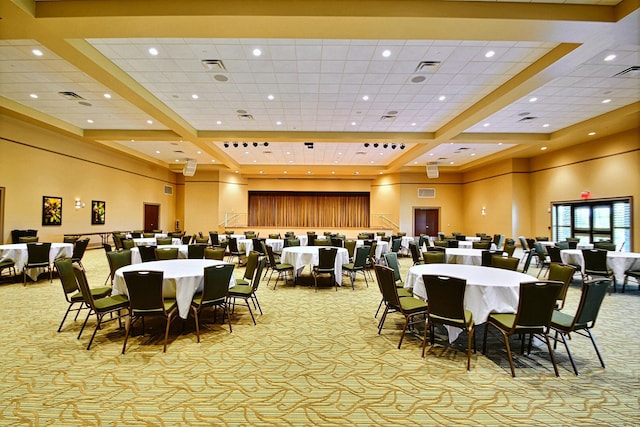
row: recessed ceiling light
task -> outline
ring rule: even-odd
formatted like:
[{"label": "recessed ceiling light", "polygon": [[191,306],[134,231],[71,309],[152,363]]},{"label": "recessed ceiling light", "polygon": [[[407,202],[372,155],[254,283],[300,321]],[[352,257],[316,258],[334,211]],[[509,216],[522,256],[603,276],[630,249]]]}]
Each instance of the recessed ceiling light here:
[{"label": "recessed ceiling light", "polygon": [[237,174],[240,172],[237,170],[235,170],[235,173]]},{"label": "recessed ceiling light", "polygon": [[280,125],[283,123],[281,121],[277,121],[276,124],[276,125]]},{"label": "recessed ceiling light", "polygon": [[446,100],[446,96],[442,95],[440,96],[439,96],[438,100],[441,101],[442,101]]},{"label": "recessed ceiling light", "polygon": [[418,164],[418,161],[414,161],[414,164]]},{"label": "recessed ceiling light", "polygon": [[244,154],[247,155],[249,154],[249,151],[245,151]]},{"label": "recessed ceiling light", "polygon": [[434,156],[434,153],[430,153],[429,156]]},{"label": "recessed ceiling light", "polygon": [[339,155],[340,155],[344,154],[341,152],[336,153]]},{"label": "recessed ceiling light", "polygon": [[381,172],[380,170],[379,174],[383,174],[382,170]]},{"label": "recessed ceiling light", "polygon": [[196,100],[200,97],[196,94],[193,94],[191,95],[192,99]]},{"label": "recessed ceiling light", "polygon": [[451,161],[450,164],[453,165],[454,163],[455,162]]},{"label": "recessed ceiling light", "polygon": [[160,154],[160,151],[158,150],[155,151],[156,154]]},{"label": "recessed ceiling light", "polygon": [[259,172],[259,174],[263,174],[264,173],[261,169]]},{"label": "recessed ceiling light", "polygon": [[369,100],[369,96],[367,95],[365,95],[361,98],[365,101]]},{"label": "recessed ceiling light", "polygon": [[149,54],[154,55],[152,56],[157,56],[159,52],[158,51],[156,48],[149,48],[149,51],[148,49]]},{"label": "recessed ceiling light", "polygon": [[30,97],[33,99],[38,99],[38,95],[36,94],[30,94]]},{"label": "recessed ceiling light", "polygon": [[289,163],[293,163],[294,161],[293,160],[289,160]]},{"label": "recessed ceiling light", "polygon": [[491,50],[487,52],[486,51],[485,56],[486,58],[490,58],[494,56],[495,54],[495,52]]},{"label": "recessed ceiling light", "polygon": [[537,101],[539,99],[536,97],[532,97],[529,99],[529,103],[530,102],[532,103]]},{"label": "recessed ceiling light", "polygon": [[330,173],[334,175],[335,173],[335,171],[333,171]]},{"label": "recessed ceiling light", "polygon": [[108,93],[106,93],[103,95],[105,99],[111,99],[111,95]]},{"label": "recessed ceiling light", "polygon": [[41,50],[37,49],[32,49],[32,53],[36,56],[43,56],[43,52]]},{"label": "recessed ceiling light", "polygon": [[283,174],[287,174],[288,173],[285,169],[283,172]]},{"label": "recessed ceiling light", "polygon": [[311,174],[311,171],[308,171],[305,173],[310,174]]},{"label": "recessed ceiling light", "polygon": [[391,55],[391,51],[387,49],[382,52],[382,56],[386,58],[390,56]]},{"label": "recessed ceiling light", "polygon": [[267,96],[268,100],[274,100],[274,95],[270,94]]},{"label": "recessed ceiling light", "polygon": [[484,122],[483,127],[489,127],[490,125],[490,123],[485,123]]},{"label": "recessed ceiling light", "polygon": [[132,143],[136,141],[133,139],[131,139],[130,142],[132,142]]},{"label": "recessed ceiling light", "polygon": [[546,128],[550,126],[548,123],[546,123],[541,126],[545,128]]},{"label": "recessed ceiling light", "polygon": [[292,153],[289,151],[287,151],[286,154],[289,155]]},{"label": "recessed ceiling light", "polygon": [[611,61],[616,58],[616,55],[614,54],[609,54],[611,55],[607,55],[604,59],[604,61]]},{"label": "recessed ceiling light", "polygon": [[410,124],[412,125],[410,126],[416,126],[416,123],[414,122]]},{"label": "recessed ceiling light", "polygon": [[503,143],[501,142],[499,142],[498,145],[499,146],[503,145]]},{"label": "recessed ceiling light", "polygon": [[589,136],[593,136],[596,135],[596,132],[592,132],[588,133]]},{"label": "recessed ceiling light", "polygon": [[378,153],[382,156],[384,155],[384,152],[382,152]]},{"label": "recessed ceiling light", "polygon": [[148,121],[147,119],[147,124],[153,124],[153,122],[150,118]]},{"label": "recessed ceiling light", "polygon": [[215,162],[215,159],[212,159],[211,161],[212,163]]},{"label": "recessed ceiling light", "polygon": [[542,147],[541,148],[542,152],[543,151],[547,149],[547,148],[548,147],[544,146]]},{"label": "recessed ceiling light", "polygon": [[256,48],[254,50],[253,48],[252,54],[257,57],[261,55],[262,53],[262,51],[260,49]]},{"label": "recessed ceiling light", "polygon": [[87,119],[87,123],[91,124],[95,122],[91,119]]},{"label": "recessed ceiling light", "polygon": [[353,173],[356,175],[359,175],[359,172],[357,171]]},{"label": "recessed ceiling light", "polygon": [[197,154],[202,154],[202,152],[201,151],[197,151]]},{"label": "recessed ceiling light", "polygon": [[604,104],[611,102],[611,99],[606,99],[601,102]]},{"label": "recessed ceiling light", "polygon": [[351,122],[351,125],[354,126],[356,125],[356,122]]},{"label": "recessed ceiling light", "polygon": [[470,156],[474,156],[477,154],[475,153],[471,153]]},{"label": "recessed ceiling light", "polygon": [[219,120],[217,121],[216,122],[217,125],[221,125],[222,123],[223,122]]},{"label": "recessed ceiling light", "polygon": [[254,160],[251,162],[256,163],[257,163],[257,160]]},{"label": "recessed ceiling light", "polygon": [[180,160],[179,159],[175,159],[175,162],[179,162]]},{"label": "recessed ceiling light", "polygon": [[376,162],[373,160],[371,160],[370,163],[373,164]]}]

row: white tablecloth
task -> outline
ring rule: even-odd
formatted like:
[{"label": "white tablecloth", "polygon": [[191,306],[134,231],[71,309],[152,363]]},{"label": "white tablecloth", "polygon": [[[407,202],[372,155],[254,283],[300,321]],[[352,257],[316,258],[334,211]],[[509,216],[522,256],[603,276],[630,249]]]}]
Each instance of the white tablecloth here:
[{"label": "white tablecloth", "polygon": [[[28,260],[27,243],[19,243],[15,244],[0,245],[0,261],[4,261],[6,259],[11,259],[15,264],[16,272],[22,272]],[[63,257],[71,258],[73,251],[73,244],[67,243],[52,243],[50,248],[49,259],[52,264],[55,259]],[[38,276],[43,269],[37,268],[31,268],[27,270],[27,275],[34,280],[37,280]]]},{"label": "white tablecloth", "polygon": [[[623,283],[624,279],[624,272],[633,267],[640,268],[640,253],[628,252],[607,251],[607,265],[614,273],[617,284]],[[582,271],[584,271],[584,261],[582,251],[578,249],[566,249],[561,251],[561,256],[563,263],[577,265],[581,266]]]},{"label": "white tablecloth", "polygon": [[[160,248],[178,248],[178,259],[188,259],[188,245],[161,245]],[[138,246],[130,249],[131,253],[131,258],[132,264],[137,264],[142,262]]]},{"label": "white tablecloth", "polygon": [[[153,246],[157,245],[157,241],[156,238],[135,238],[131,240],[133,240],[135,245],[138,246],[146,246],[150,245]],[[180,238],[172,238],[172,242],[171,245],[181,245],[182,242]],[[161,246],[165,246],[167,245],[163,245]]]},{"label": "white tablecloth", "polygon": [[[265,244],[271,246],[274,251],[278,251],[282,250],[284,243],[284,239],[265,239]],[[239,246],[239,250],[245,250],[247,257],[253,249],[253,241],[250,239],[246,239],[238,242]],[[262,250],[259,247],[258,250]]]},{"label": "white tablecloth", "polygon": [[[413,288],[413,294],[422,299],[427,300],[426,289],[421,275],[428,274],[433,274],[457,277],[467,280],[464,302],[464,308],[472,312],[475,324],[485,323],[490,313],[516,313],[519,299],[519,286],[521,282],[536,281],[535,277],[522,273],[498,268],[455,264],[424,264],[411,267],[405,281],[405,288]],[[450,342],[454,341],[460,332],[459,328],[448,328]]]},{"label": "white tablecloth", "polygon": [[412,237],[407,236],[403,236],[402,238],[401,236],[401,248],[403,248],[408,251],[409,249],[409,243],[411,242],[415,242],[415,239]]},{"label": "white tablecloth", "polygon": [[481,240],[481,238],[476,236],[465,236],[465,241],[470,242],[477,242]]},{"label": "white tablecloth", "polygon": [[[381,240],[376,242],[375,257],[376,259],[380,259],[385,253],[389,252],[389,242],[383,241],[382,242]],[[364,246],[365,240],[357,240],[356,243],[356,248]]]},{"label": "white tablecloth", "polygon": [[[319,248],[324,246],[300,246],[298,247],[288,247],[282,249],[281,260],[282,263],[293,265],[298,275],[299,275],[305,266],[309,265],[313,266],[318,264],[319,260]],[[337,248],[338,250],[335,263],[335,269],[336,281],[340,286],[342,283],[342,265],[349,263],[349,258],[348,251],[344,248]]]},{"label": "white tablecloth", "polygon": [[477,249],[450,248],[446,248],[446,262],[450,264],[463,264],[480,266],[482,263],[482,254],[483,250]]},{"label": "white tablecloth", "polygon": [[[146,270],[161,271],[164,273],[163,280],[163,296],[166,298],[176,298],[179,314],[181,318],[186,319],[188,315],[191,302],[195,293],[202,290],[204,279],[204,268],[209,266],[227,263],[216,260],[187,260],[172,260],[154,261],[145,263],[129,265],[116,270],[114,279],[113,292],[114,295],[122,294],[129,295],[123,273],[127,271],[137,271]],[[235,278],[232,274],[229,287],[235,286]]]},{"label": "white tablecloth", "polygon": [[[458,241],[458,248],[463,249],[473,249],[473,242],[471,241]],[[491,243],[490,245],[490,249],[492,250],[496,250],[497,249],[495,243]]]}]

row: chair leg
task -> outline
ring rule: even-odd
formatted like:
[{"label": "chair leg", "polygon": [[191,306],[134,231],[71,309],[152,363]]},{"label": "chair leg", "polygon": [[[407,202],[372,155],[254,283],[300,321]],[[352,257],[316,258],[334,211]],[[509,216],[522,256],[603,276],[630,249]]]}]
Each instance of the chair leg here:
[{"label": "chair leg", "polygon": [[376,312],[374,316],[374,318],[377,318],[377,316],[383,304],[384,300],[382,298],[381,300],[378,307]]},{"label": "chair leg", "polygon": [[550,354],[550,358],[554,369],[555,375],[557,378],[559,375],[559,373],[557,365],[555,358],[554,352],[551,345],[548,334],[548,331],[547,331],[543,334]]},{"label": "chair leg", "polygon": [[590,329],[587,328],[586,330],[591,340],[598,357],[600,361],[602,367],[605,368],[605,364],[602,357],[593,335],[590,330]]},{"label": "chair leg", "polygon": [[388,311],[388,306],[385,306],[385,309],[382,316],[378,326],[378,334],[381,334],[381,331],[385,322]]},{"label": "chair leg", "polygon": [[85,319],[77,337],[77,339],[80,339],[84,329],[86,325],[91,314],[93,314],[91,309],[90,309]]},{"label": "chair leg", "polygon": [[404,325],[399,342],[398,347],[398,349],[400,349],[402,344],[405,333],[411,316],[405,316],[405,321]]},{"label": "chair leg", "polygon": [[71,308],[73,305],[73,303],[70,303],[61,322],[57,331],[58,332],[60,332],[65,321],[68,315],[71,310]]},{"label": "chair leg", "polygon": [[166,353],[167,346],[168,336],[169,331],[172,318],[173,312],[167,316],[166,323],[166,328],[165,332],[164,343],[163,352]]},{"label": "chair leg", "polygon": [[472,341],[473,340],[474,351],[476,347],[475,344],[475,329],[473,326],[467,331],[468,333],[468,338],[467,359],[467,371],[470,371],[471,347]]},{"label": "chair leg", "polygon": [[122,350],[122,354],[124,355],[126,350],[126,347],[131,328],[132,328],[133,320],[131,311],[130,311],[128,316],[127,321],[125,324],[125,337]]},{"label": "chair leg", "polygon": [[425,354],[427,342],[427,332],[429,327],[431,327],[431,325],[429,321],[428,320],[428,316],[427,319],[425,323],[423,339],[422,348],[422,358],[425,358]]},{"label": "chair leg", "polygon": [[97,323],[89,342],[87,348],[89,351],[98,329],[99,331],[101,324],[101,322],[103,315],[96,313],[97,317]]},{"label": "chair leg", "polygon": [[510,366],[512,377],[515,377],[515,369],[513,361],[512,354],[509,342],[509,336],[504,333],[503,331],[499,329],[499,330],[503,336],[506,349]]},{"label": "chair leg", "polygon": [[[576,365],[574,360],[567,340],[564,333],[560,333],[560,337],[564,345],[571,364],[573,368],[574,372],[576,376],[579,375]],[[556,333],[557,335],[557,330]]]},{"label": "chair leg", "polygon": [[[199,312],[196,307],[192,306],[191,309],[192,309],[194,318],[196,331],[197,339],[197,343],[200,343],[199,322],[199,318],[198,320],[199,314]],[[215,311],[215,306],[214,309]]]}]

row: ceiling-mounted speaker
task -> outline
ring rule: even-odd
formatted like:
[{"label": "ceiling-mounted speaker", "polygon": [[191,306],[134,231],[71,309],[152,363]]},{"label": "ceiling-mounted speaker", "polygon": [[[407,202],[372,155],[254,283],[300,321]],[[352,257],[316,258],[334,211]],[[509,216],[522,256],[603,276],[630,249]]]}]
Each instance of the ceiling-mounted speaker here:
[{"label": "ceiling-mounted speaker", "polygon": [[438,178],[439,176],[439,172],[438,167],[436,163],[431,163],[426,165],[426,169],[427,177],[431,179]]},{"label": "ceiling-mounted speaker", "polygon": [[183,175],[186,176],[194,176],[196,169],[197,165],[197,161],[194,159],[187,159],[187,160],[183,169]]}]

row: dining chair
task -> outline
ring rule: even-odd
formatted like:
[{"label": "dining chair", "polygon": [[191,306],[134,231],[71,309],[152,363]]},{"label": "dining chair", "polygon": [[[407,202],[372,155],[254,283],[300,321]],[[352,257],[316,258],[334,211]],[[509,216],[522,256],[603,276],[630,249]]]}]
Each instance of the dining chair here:
[{"label": "dining chair", "polygon": [[92,335],[87,346],[87,350],[90,350],[93,341],[98,330],[102,329],[103,319],[107,314],[111,315],[115,313],[117,317],[112,317],[106,321],[114,320],[117,318],[120,325],[123,313],[128,306],[129,301],[126,295],[112,295],[99,298],[94,298],[92,291],[87,280],[85,271],[80,268],[76,265],[72,265],[79,291],[83,298],[85,304],[90,308],[77,338],[80,339],[82,333],[91,315],[95,314],[97,318],[97,322]]},{"label": "dining chair", "polygon": [[129,296],[129,302],[128,306],[129,314],[129,318],[126,324],[126,329],[125,338],[121,354],[125,354],[128,338],[136,320],[142,319],[142,335],[144,336],[145,329],[144,322],[144,318],[148,316],[158,316],[164,318],[166,323],[165,331],[163,352],[166,352],[169,329],[173,316],[177,311],[177,304],[175,298],[163,298],[163,271],[158,271],[141,270],[137,271],[125,271],[123,274],[128,292]]},{"label": "dining chair", "polygon": [[348,239],[344,241],[344,246],[347,251],[349,258],[350,261],[355,261],[355,256],[357,241],[352,239]]},{"label": "dining chair", "polygon": [[[78,285],[76,277],[74,272],[73,263],[71,258],[61,258],[54,261],[54,265],[57,271],[62,287],[65,299],[69,304],[57,331],[60,332],[67,317],[70,312],[75,311],[76,315],[74,320],[77,320],[78,315],[81,310],[91,308],[86,303]],[[91,296],[96,299],[103,298],[111,294],[112,288],[108,286],[90,288]]]},{"label": "dining chair", "polygon": [[28,258],[23,268],[23,285],[26,286],[26,282],[27,270],[30,268],[43,268],[48,271],[50,278],[50,282],[52,282],[52,271],[49,257],[50,253],[51,243],[47,242],[35,242],[31,243],[27,243],[27,250]]},{"label": "dining chair", "polygon": [[481,266],[489,267],[493,266],[493,256],[502,256],[503,252],[504,251],[498,250],[483,250],[481,254]]},{"label": "dining chair", "polygon": [[141,262],[147,262],[156,261],[156,259],[157,261],[155,249],[156,251],[156,246],[146,245],[142,245],[144,246],[138,246],[138,250],[141,258]]},{"label": "dining chair", "polygon": [[435,342],[435,324],[454,327],[462,329],[467,332],[468,336],[467,341],[467,371],[470,370],[471,346],[473,341],[474,353],[476,348],[474,322],[472,312],[464,308],[464,299],[466,288],[466,280],[454,277],[433,275],[423,275],[423,281],[425,285],[428,300],[427,321],[425,327],[422,348],[422,356],[424,359],[427,340],[427,332],[429,332],[432,349]]},{"label": "dining chair", "polygon": [[556,309],[561,310],[564,306],[567,292],[573,277],[576,271],[576,267],[567,264],[557,263],[552,263],[549,267],[549,273],[547,279],[553,281],[558,281],[563,283],[563,285],[560,289],[556,302]]},{"label": "dining chair", "polygon": [[[635,268],[637,269],[629,269],[625,271],[625,275],[623,283],[621,292],[624,293],[627,284],[629,279],[630,278],[634,279],[639,286],[639,290],[640,288],[640,268]],[[1,270],[1,265],[0,268]]]},{"label": "dining chair", "polygon": [[504,257],[501,255],[493,255],[492,258],[492,267],[504,269],[513,271],[517,271],[517,268],[519,264],[520,260],[519,258],[511,257]]},{"label": "dining chair", "polygon": [[224,260],[225,250],[222,248],[214,248],[206,247],[204,250],[204,258],[207,259],[220,260],[220,261]]},{"label": "dining chair", "polygon": [[165,247],[161,248],[157,247],[155,248],[156,260],[173,260],[178,258],[179,251],[178,248],[169,248]]},{"label": "dining chair", "polygon": [[412,258],[414,267],[415,265],[423,264],[423,260],[420,254],[420,250],[419,250],[417,245],[413,242],[409,242],[409,248]]},{"label": "dining chair", "polygon": [[395,282],[395,275],[393,269],[379,264],[375,264],[374,268],[380,290],[384,301],[385,309],[378,325],[378,334],[380,335],[384,325],[386,318],[389,313],[397,312],[403,315],[405,319],[403,328],[398,345],[398,349],[400,349],[405,334],[408,327],[425,321],[427,314],[427,303],[419,299],[412,297],[399,297],[398,291]]},{"label": "dining chair", "polygon": [[401,246],[402,239],[400,238],[395,238],[397,239],[392,239],[391,246],[391,252],[395,253],[399,253]]},{"label": "dining chair", "polygon": [[239,250],[236,238],[230,238],[229,241],[228,247],[229,251],[228,262],[232,262],[234,257],[237,259],[237,263],[241,265],[243,253]]},{"label": "dining chair", "polygon": [[267,261],[264,257],[259,260],[251,285],[237,285],[229,289],[228,297],[232,306],[232,312],[235,312],[236,300],[243,300],[248,309],[255,326],[256,324],[255,318],[251,307],[251,303],[258,309],[261,315],[263,314],[256,294],[262,277],[262,273]]},{"label": "dining chair", "polygon": [[489,250],[491,242],[485,241],[474,241],[476,242],[472,242],[472,248],[475,249]]},{"label": "dining chair", "polygon": [[426,251],[428,252],[423,252],[423,260],[424,264],[442,263],[446,263],[446,252],[442,251]]},{"label": "dining chair", "polygon": [[213,231],[209,231],[210,244],[213,246],[217,246],[220,244],[219,237],[218,233]]},{"label": "dining chair", "polygon": [[242,278],[236,278],[236,285],[250,285],[253,279],[254,274],[257,267],[260,254],[256,251],[250,251],[245,267],[245,270]]},{"label": "dining chair", "polygon": [[[205,245],[209,244],[209,238],[210,237],[206,236],[207,237],[198,235],[194,238],[192,238],[194,244],[201,244]],[[167,243],[170,244],[172,243]]]},{"label": "dining chair", "polygon": [[121,248],[126,250],[131,249],[134,247],[135,247],[135,243],[133,239],[129,238],[123,238],[120,240],[121,244]]},{"label": "dining chair", "polygon": [[612,278],[614,292],[616,292],[616,281],[615,276],[612,270],[608,268],[607,261],[607,255],[609,251],[602,249],[583,249],[582,251],[584,264],[584,268],[582,272],[583,283],[587,279],[595,277],[601,277]]},{"label": "dining chair", "polygon": [[113,251],[105,252],[106,254],[110,270],[109,275],[105,281],[105,285],[110,279],[112,286],[114,278],[115,271],[121,267],[129,265],[132,263],[131,252],[130,250],[119,250],[117,251]]},{"label": "dining chair", "polygon": [[285,276],[285,285],[286,283],[286,278],[287,274],[291,274],[292,282],[293,280],[295,284],[294,277],[294,266],[287,263],[277,262],[271,245],[266,245],[267,254],[269,261],[271,272],[269,278],[267,282],[267,287],[269,284],[272,276],[274,272],[278,273],[274,286],[273,290],[275,290],[278,282],[283,275]]},{"label": "dining chair", "polygon": [[[349,276],[351,280],[352,290],[355,290],[355,281],[358,272],[362,273],[365,280],[366,286],[368,289],[368,281],[364,270],[370,249],[370,246],[363,246],[356,248],[355,261],[342,265],[343,273],[344,274]],[[399,275],[399,267],[396,255],[395,260],[395,265],[398,270]],[[395,253],[385,254],[385,259],[387,259],[386,255],[390,255],[389,259]],[[389,263],[393,261],[387,261],[387,266],[394,268]]]},{"label": "dining chair", "polygon": [[40,239],[36,236],[20,236],[18,240],[19,243],[37,243],[39,240]]},{"label": "dining chair", "polygon": [[[2,275],[2,271],[6,269],[9,271],[9,277],[12,276],[16,276],[16,272],[14,259],[7,258],[0,261],[0,276]],[[13,274],[10,273],[13,272]]]},{"label": "dining chair", "polygon": [[204,252],[207,246],[206,244],[192,244],[187,246],[187,258],[190,259],[203,259],[204,257]]},{"label": "dining chair", "polygon": [[231,318],[228,303],[229,285],[235,266],[232,264],[219,264],[204,268],[203,288],[201,292],[195,294],[191,303],[191,309],[193,313],[196,328],[197,342],[200,343],[200,318],[203,308],[212,307],[214,312],[214,323],[216,310],[219,306],[223,311],[223,324],[224,322],[224,315],[226,315],[229,326],[230,333],[232,333]]},{"label": "dining chair", "polygon": [[487,335],[491,327],[500,333],[500,337],[506,348],[512,376],[515,377],[515,371],[512,354],[508,338],[513,335],[540,335],[546,342],[556,377],[559,373],[549,338],[550,323],[557,296],[562,285],[559,281],[536,281],[534,282],[524,282],[520,284],[518,307],[516,313],[493,313],[489,315],[484,332],[482,353],[486,354]]},{"label": "dining chair", "polygon": [[74,244],[73,250],[71,258],[72,262],[78,264],[83,270],[84,268],[81,261],[83,257],[89,243],[89,239],[81,239],[77,240]]},{"label": "dining chair", "polygon": [[575,375],[578,375],[578,371],[568,343],[569,334],[581,335],[590,339],[593,345],[602,367],[605,368],[605,364],[594,337],[591,330],[595,325],[598,313],[606,293],[610,286],[611,279],[599,279],[583,283],[581,297],[575,314],[571,315],[557,310],[553,312],[550,327],[556,332],[554,340],[554,350],[556,347],[559,335],[566,349],[568,356],[573,368]]},{"label": "dining chair", "polygon": [[156,244],[157,246],[164,245],[171,245],[173,240],[171,237],[167,237],[165,238],[161,237],[157,237],[156,240]]},{"label": "dining chair", "polygon": [[[318,288],[318,276],[325,275],[329,275],[331,286],[335,285],[336,292],[338,289],[338,284],[336,279],[335,264],[336,256],[339,248],[333,247],[327,248],[323,247],[318,249],[319,261],[317,265],[313,266],[312,270],[312,274],[314,281],[314,286],[316,293]],[[352,286],[353,288],[353,281]]]}]

